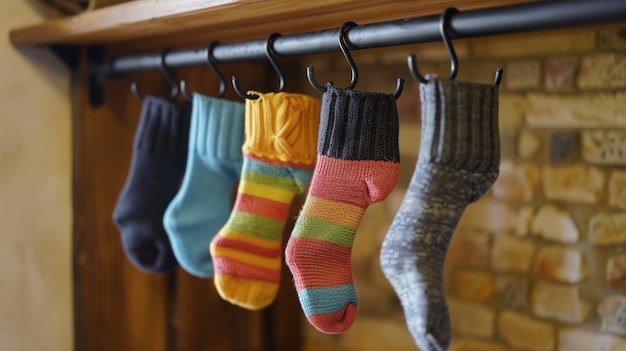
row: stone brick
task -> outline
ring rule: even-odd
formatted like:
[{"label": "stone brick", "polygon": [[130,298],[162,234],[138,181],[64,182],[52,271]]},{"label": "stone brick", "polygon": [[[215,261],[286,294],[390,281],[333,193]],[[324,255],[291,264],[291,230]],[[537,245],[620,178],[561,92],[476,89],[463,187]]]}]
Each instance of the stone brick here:
[{"label": "stone brick", "polygon": [[508,62],[505,68],[506,76],[505,82],[508,89],[513,90],[517,90],[534,89],[539,87],[541,83],[541,66],[540,61],[536,59],[526,60]]},{"label": "stone brick", "polygon": [[579,329],[562,329],[559,333],[559,347],[558,351],[621,351],[626,350],[626,339],[621,338],[610,334],[601,334],[594,331]]},{"label": "stone brick", "polygon": [[457,335],[484,338],[489,338],[493,337],[494,331],[495,312],[487,306],[477,303],[448,298],[447,301],[450,313],[452,328]]},{"label": "stone brick", "polygon": [[599,48],[603,49],[618,50],[626,50],[626,29],[615,29],[613,30],[603,30],[598,32],[598,44]]},{"label": "stone brick", "polygon": [[488,300],[492,296],[494,288],[493,285],[493,280],[491,275],[485,272],[480,271],[460,270],[456,272],[454,278],[457,295],[460,299],[481,302]]},{"label": "stone brick", "polygon": [[574,88],[575,77],[577,65],[577,59],[574,57],[562,57],[558,58],[549,58],[545,61],[544,68],[544,84],[547,91],[554,92],[563,92],[572,91]]},{"label": "stone brick", "polygon": [[607,261],[606,274],[607,284],[609,289],[626,289],[626,254],[619,254],[621,255],[610,257]]},{"label": "stone brick", "polygon": [[532,309],[534,314],[539,317],[553,319],[570,323],[581,323],[585,318],[591,307],[589,303],[581,298],[578,286],[564,285],[546,282],[542,281],[538,281],[534,286],[532,293]]},{"label": "stone brick", "polygon": [[621,88],[626,87],[626,55],[613,53],[597,53],[585,56],[582,60],[577,82],[579,88],[584,89]]},{"label": "stone brick", "polygon": [[550,200],[560,200],[582,203],[597,204],[604,188],[605,180],[604,174],[598,168],[580,164],[576,165],[561,165],[557,166],[547,165],[542,168],[542,183],[545,196]]},{"label": "stone brick", "polygon": [[588,130],[582,132],[582,155],[586,162],[605,165],[613,165],[626,166],[626,131],[618,130],[605,131],[603,130]]},{"label": "stone brick", "polygon": [[582,251],[576,248],[559,245],[552,245],[541,248],[535,261],[535,273],[544,277],[568,283],[576,283],[580,282],[586,278],[588,274],[588,269]]},{"label": "stone brick", "polygon": [[609,245],[622,244],[626,243],[626,213],[606,214],[608,213],[599,213],[592,216],[589,222],[588,235],[589,242],[597,246],[605,246]]},{"label": "stone brick", "polygon": [[623,335],[626,335],[626,296],[622,295],[612,295],[605,298],[603,302],[598,307],[598,313],[602,319],[601,330],[607,332]]},{"label": "stone brick", "polygon": [[518,155],[523,159],[528,159],[536,155],[541,146],[541,140],[539,136],[535,133],[531,131],[526,129],[522,129],[519,134],[517,146]]},{"label": "stone brick", "polygon": [[485,232],[470,230],[457,229],[451,240],[446,257],[446,264],[459,265],[467,265],[479,268],[486,268],[488,267],[490,244],[490,234]]},{"label": "stone brick", "polygon": [[614,127],[626,127],[626,104],[622,103],[626,100],[626,91],[617,90],[610,92],[606,92],[567,94],[550,94],[528,93],[526,100],[527,104],[524,108],[527,125],[532,128],[591,128]]},{"label": "stone brick", "polygon": [[539,236],[546,240],[564,243],[574,243],[578,241],[579,237],[579,230],[568,212],[560,209],[554,205],[548,204],[541,207],[533,219],[531,226],[531,232],[535,235]]},{"label": "stone brick", "polygon": [[609,205],[622,209],[626,209],[626,171],[613,171],[610,176],[608,188],[609,198]]},{"label": "stone brick", "polygon": [[555,330],[554,326],[550,324],[511,310],[506,310],[500,314],[498,321],[498,327],[499,335],[511,346],[525,350],[536,351],[553,351],[556,343]]},{"label": "stone brick", "polygon": [[539,167],[535,164],[530,163],[516,164],[508,160],[502,160],[500,167],[500,172],[496,181],[492,187],[492,191],[495,198],[502,200],[518,202],[527,202],[533,199],[537,190],[540,177]]},{"label": "stone brick", "polygon": [[524,108],[526,104],[526,100],[524,95],[520,94],[501,93],[499,97],[499,128],[502,133],[516,134],[518,129],[520,128],[523,122],[524,114]]},{"label": "stone brick", "polygon": [[449,351],[510,351],[508,348],[501,344],[494,342],[483,340],[467,338],[462,338],[458,339],[453,339],[451,346]]},{"label": "stone brick", "polygon": [[513,308],[519,310],[526,310],[528,306],[528,281],[521,277],[505,275],[500,275],[496,277],[495,284],[495,289],[499,298],[503,300],[507,307]]},{"label": "stone brick", "polygon": [[570,163],[576,160],[580,153],[580,139],[577,132],[569,130],[563,130],[559,131],[552,131],[549,135],[549,161],[554,164],[559,163]]},{"label": "stone brick", "polygon": [[516,217],[515,230],[514,232],[516,235],[521,237],[526,236],[530,233],[531,229],[531,225],[535,211],[533,206],[524,206],[518,210]]},{"label": "stone brick", "polygon": [[472,229],[496,233],[513,230],[515,223],[515,215],[511,208],[504,202],[486,196],[475,202],[467,206],[459,222],[458,227],[464,229]]},{"label": "stone brick", "polygon": [[500,130],[500,153],[501,159],[513,159],[517,158],[516,142],[516,134],[506,131]]},{"label": "stone brick", "polygon": [[534,243],[530,240],[524,239],[508,234],[501,234],[496,236],[493,245],[491,259],[491,266],[493,270],[504,272],[515,272],[522,273],[527,272],[530,266],[534,252]]},{"label": "stone brick", "polygon": [[342,350],[359,351],[378,351],[387,349],[391,350],[406,351],[415,351],[415,344],[403,321],[392,318],[369,318],[358,318],[352,326],[349,332],[342,334],[339,344]]}]

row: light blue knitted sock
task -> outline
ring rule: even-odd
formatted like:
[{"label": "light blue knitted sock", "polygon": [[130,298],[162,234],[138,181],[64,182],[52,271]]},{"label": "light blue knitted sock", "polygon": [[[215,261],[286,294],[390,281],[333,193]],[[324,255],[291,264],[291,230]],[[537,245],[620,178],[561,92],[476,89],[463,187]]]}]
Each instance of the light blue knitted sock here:
[{"label": "light blue knitted sock", "polygon": [[180,265],[190,274],[201,277],[211,277],[214,272],[209,246],[213,237],[227,221],[231,211],[231,194],[236,181],[240,178],[243,160],[242,147],[244,140],[244,104],[194,94],[189,139],[188,156],[185,173],[180,190],[168,206],[163,219],[163,223],[171,242],[174,253]]}]

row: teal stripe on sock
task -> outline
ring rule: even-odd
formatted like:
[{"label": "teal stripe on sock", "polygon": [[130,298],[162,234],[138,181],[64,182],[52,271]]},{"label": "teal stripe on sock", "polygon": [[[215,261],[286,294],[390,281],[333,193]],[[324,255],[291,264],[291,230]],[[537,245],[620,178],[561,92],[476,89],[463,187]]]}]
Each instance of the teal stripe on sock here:
[{"label": "teal stripe on sock", "polygon": [[278,179],[282,183],[278,186],[288,189],[285,186],[285,181],[288,181],[290,186],[289,190],[295,193],[301,193],[307,190],[311,180],[314,170],[313,168],[302,168],[285,166],[266,163],[245,156],[243,168],[245,172],[242,176],[243,180],[247,178],[252,181],[263,184],[266,184],[267,180],[265,177],[272,177]]},{"label": "teal stripe on sock", "polygon": [[341,310],[351,303],[355,306],[357,306],[357,298],[354,286],[353,284],[327,288],[310,288],[299,291],[298,295],[303,311],[307,317],[315,315],[333,313]]}]

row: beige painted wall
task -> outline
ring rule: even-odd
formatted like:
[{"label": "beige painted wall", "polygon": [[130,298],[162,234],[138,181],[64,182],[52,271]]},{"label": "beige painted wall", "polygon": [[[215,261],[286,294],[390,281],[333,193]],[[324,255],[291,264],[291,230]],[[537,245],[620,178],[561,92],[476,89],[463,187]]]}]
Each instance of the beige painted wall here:
[{"label": "beige painted wall", "polygon": [[49,52],[43,49],[15,50],[8,41],[8,29],[41,21],[40,16],[23,0],[2,0],[0,4],[0,31],[3,35],[0,45],[0,351],[72,351],[71,240],[71,144],[69,88],[69,71]]}]

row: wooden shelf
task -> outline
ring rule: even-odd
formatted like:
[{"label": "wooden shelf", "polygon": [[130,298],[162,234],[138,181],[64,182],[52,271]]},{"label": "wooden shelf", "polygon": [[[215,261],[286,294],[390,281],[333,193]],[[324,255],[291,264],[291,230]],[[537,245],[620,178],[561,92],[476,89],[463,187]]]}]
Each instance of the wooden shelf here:
[{"label": "wooden shelf", "polygon": [[521,0],[423,0],[417,1],[397,0],[170,0],[137,0],[86,12],[76,16],[52,20],[39,24],[16,29],[10,32],[10,41],[16,46],[50,45],[57,44],[84,45],[101,45],[124,44],[131,47],[167,46],[180,47],[202,40],[238,40],[263,37],[272,32],[287,34],[336,27],[350,19],[360,24],[439,13],[451,6],[464,10],[525,2]]}]

